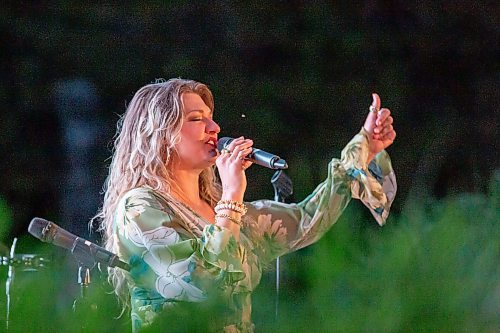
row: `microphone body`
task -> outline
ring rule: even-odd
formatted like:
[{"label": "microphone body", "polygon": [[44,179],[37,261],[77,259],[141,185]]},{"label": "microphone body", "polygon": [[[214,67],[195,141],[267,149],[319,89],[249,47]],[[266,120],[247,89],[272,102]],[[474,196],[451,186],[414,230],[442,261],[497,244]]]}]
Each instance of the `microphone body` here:
[{"label": "microphone body", "polygon": [[[128,264],[120,260],[118,256],[95,244],[89,241],[79,237],[65,230],[54,223],[41,218],[34,217],[32,220],[28,228],[30,234],[44,242],[50,243],[67,249],[77,256],[79,260],[88,262],[90,261],[94,264],[97,262],[107,265],[109,267],[118,267],[128,271],[130,267]],[[88,256],[89,257],[93,258],[89,261]]]},{"label": "microphone body", "polygon": [[[285,160],[276,155],[269,153],[257,148],[253,148],[252,151],[246,158],[256,164],[272,169],[287,169],[288,166]],[[218,140],[217,147],[219,151],[227,147],[234,139],[229,137],[223,137]]]}]

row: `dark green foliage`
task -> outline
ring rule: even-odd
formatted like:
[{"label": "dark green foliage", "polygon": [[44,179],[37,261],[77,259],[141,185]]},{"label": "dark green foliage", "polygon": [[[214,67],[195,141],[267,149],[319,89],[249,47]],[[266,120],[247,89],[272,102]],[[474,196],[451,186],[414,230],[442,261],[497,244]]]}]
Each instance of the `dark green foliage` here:
[{"label": "dark green foliage", "polygon": [[[366,227],[372,220],[361,215],[358,206],[352,203],[340,220],[326,236],[315,245],[282,258],[282,280],[278,321],[274,317],[275,299],[272,272],[267,273],[255,294],[253,319],[258,332],[465,332],[492,332],[499,326],[500,230],[498,223],[498,212],[492,204],[499,199],[493,190],[491,196],[467,194],[434,202],[432,208],[422,214],[422,220],[407,216],[392,216],[386,227]],[[50,268],[36,272],[24,272],[18,268],[12,289],[11,328],[12,332],[53,332],[55,327],[64,332],[127,332],[130,325],[127,314],[117,320],[120,309],[113,295],[106,294],[111,290],[95,270],[87,302],[81,302],[77,316],[71,312],[71,301],[80,293],[76,281],[76,268],[71,258],[58,258]],[[181,306],[161,317],[147,332],[207,332],[224,314],[224,308],[215,302],[209,304]],[[7,274],[5,268],[1,272],[3,282]],[[49,248],[42,248],[38,250],[46,253]]]},{"label": "dark green foliage", "polygon": [[360,220],[355,211],[350,210],[325,238],[317,244],[295,256],[297,265],[287,258],[285,268],[296,273],[284,272],[284,276],[295,274],[292,280],[301,282],[298,286],[287,280],[283,283],[281,320],[276,326],[272,321],[268,322],[263,330],[279,329],[283,332],[300,332],[310,330],[324,332],[490,332],[499,327],[500,297],[498,293],[500,277],[500,228],[498,224],[498,212],[490,203],[498,198],[474,194],[465,194],[452,198],[447,198],[434,203],[431,210],[423,214],[424,219],[418,220],[405,216],[391,219],[385,228],[359,230],[359,224],[373,221]]}]

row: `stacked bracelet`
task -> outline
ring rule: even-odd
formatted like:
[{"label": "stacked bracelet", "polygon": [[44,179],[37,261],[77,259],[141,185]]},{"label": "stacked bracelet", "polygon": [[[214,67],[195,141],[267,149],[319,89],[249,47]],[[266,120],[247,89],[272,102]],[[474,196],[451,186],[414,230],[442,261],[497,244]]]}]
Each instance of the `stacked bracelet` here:
[{"label": "stacked bracelet", "polygon": [[244,215],[247,213],[247,209],[246,205],[242,202],[231,200],[220,200],[217,204],[214,209],[216,213],[220,211],[221,210],[231,210],[238,213],[242,215]]},{"label": "stacked bracelet", "polygon": [[241,227],[241,221],[234,218],[227,214],[216,214],[215,218],[225,218]]}]

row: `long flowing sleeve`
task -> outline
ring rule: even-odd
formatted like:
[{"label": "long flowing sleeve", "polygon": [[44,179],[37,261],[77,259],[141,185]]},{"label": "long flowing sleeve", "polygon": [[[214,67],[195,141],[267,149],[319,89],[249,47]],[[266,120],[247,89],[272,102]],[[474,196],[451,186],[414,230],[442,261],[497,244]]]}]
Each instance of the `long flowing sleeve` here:
[{"label": "long flowing sleeve", "polygon": [[120,240],[120,256],[129,260],[132,267],[130,274],[136,287],[145,290],[154,290],[166,300],[198,302],[206,299],[206,286],[233,282],[243,278],[241,249],[229,230],[213,225],[207,225],[199,235],[182,237],[189,228],[183,228],[185,221],[177,216],[165,201],[161,200],[152,190],[145,188],[139,188],[128,192],[121,200],[115,220],[115,230]]},{"label": "long flowing sleeve", "polygon": [[318,186],[308,197],[298,204],[286,204],[268,200],[261,200],[249,203],[248,213],[245,217],[246,226],[245,232],[254,244],[254,250],[264,264],[285,253],[299,249],[314,243],[335,223],[346,207],[351,198],[359,199],[371,212],[379,225],[383,225],[388,217],[389,211],[397,189],[396,180],[389,156],[385,151],[380,152],[368,166],[368,140],[366,132],[362,129],[346,146],[343,150],[340,159],[334,159],[329,163],[327,179]]}]

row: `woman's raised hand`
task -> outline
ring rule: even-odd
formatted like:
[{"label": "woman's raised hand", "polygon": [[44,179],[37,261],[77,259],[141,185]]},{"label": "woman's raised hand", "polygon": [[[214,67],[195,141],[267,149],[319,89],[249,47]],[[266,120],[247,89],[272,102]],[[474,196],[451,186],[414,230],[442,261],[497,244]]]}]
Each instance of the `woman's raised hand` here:
[{"label": "woman's raised hand", "polygon": [[386,108],[380,109],[381,103],[379,95],[375,93],[372,94],[373,101],[370,107],[370,112],[366,119],[363,127],[368,134],[369,140],[369,151],[368,164],[373,157],[381,151],[389,146],[395,141],[396,133],[392,125],[393,121],[390,110]]},{"label": "woman's raised hand", "polygon": [[244,193],[246,189],[247,183],[245,171],[252,163],[251,161],[245,159],[252,151],[253,141],[250,139],[245,139],[244,137],[240,137],[233,140],[226,148],[222,149],[219,156],[216,161],[223,188],[222,199],[229,200],[243,201]]}]

